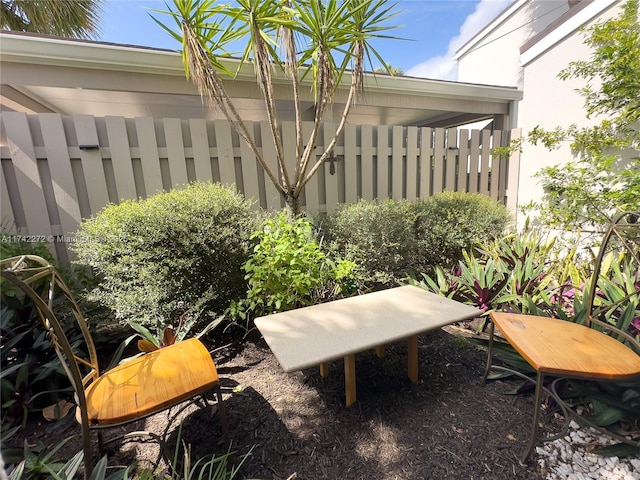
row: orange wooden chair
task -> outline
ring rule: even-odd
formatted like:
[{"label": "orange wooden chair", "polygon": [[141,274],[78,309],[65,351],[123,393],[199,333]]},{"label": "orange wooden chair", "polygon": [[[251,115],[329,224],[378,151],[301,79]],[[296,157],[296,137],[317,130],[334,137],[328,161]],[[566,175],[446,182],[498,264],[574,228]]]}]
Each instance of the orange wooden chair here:
[{"label": "orange wooden chair", "polygon": [[[484,377],[485,381],[492,367],[492,357],[495,325],[507,341],[527,362],[536,372],[533,423],[528,444],[521,458],[522,463],[528,460],[538,441],[539,418],[543,391],[548,391],[562,407],[564,413],[572,415],[579,423],[589,423],[572,411],[553,389],[547,389],[544,385],[545,377],[589,379],[599,381],[625,381],[640,378],[640,343],[637,337],[628,332],[628,321],[638,314],[640,295],[640,213],[626,213],[618,216],[609,228],[601,244],[590,283],[586,318],[584,324],[544,317],[501,312],[491,312],[490,337],[487,363]],[[616,302],[602,302],[599,296],[599,281],[603,272],[603,262],[608,253],[613,251],[627,255],[629,262],[625,273],[631,280],[626,283],[627,289]],[[625,318],[626,325],[614,325],[616,316]],[[626,438],[614,434],[615,439],[637,445]],[[561,433],[543,440],[547,441],[560,437]],[[517,373],[509,368],[493,367]],[[565,419],[565,427],[570,423]]]},{"label": "orange wooden chair", "polygon": [[[74,389],[77,403],[76,418],[82,427],[85,479],[90,475],[93,465],[91,450],[91,430],[98,429],[99,450],[104,446],[100,429],[121,425],[138,420],[188,400],[201,398],[208,404],[206,393],[215,391],[224,442],[229,449],[229,437],[227,423],[217,370],[209,352],[199,340],[193,338],[126,361],[100,375],[95,347],[85,318],[69,289],[53,266],[44,259],[34,256],[18,256],[0,262],[2,278],[20,289],[32,301]],[[62,324],[76,320],[85,340],[84,353],[76,345],[72,346],[65,335]],[[4,282],[3,288],[11,287]]]}]

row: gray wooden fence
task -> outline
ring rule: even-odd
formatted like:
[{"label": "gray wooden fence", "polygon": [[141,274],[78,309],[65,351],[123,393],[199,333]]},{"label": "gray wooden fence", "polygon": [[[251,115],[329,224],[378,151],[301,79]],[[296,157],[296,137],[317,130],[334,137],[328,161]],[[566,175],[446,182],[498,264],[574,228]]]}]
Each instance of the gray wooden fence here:
[{"label": "gray wooden fence", "polygon": [[[202,119],[97,117],[82,115],[67,116],[53,113],[33,115],[2,111],[0,145],[0,207],[4,234],[23,236],[30,240],[54,239],[56,253],[61,261],[68,260],[66,245],[82,220],[90,217],[107,205],[125,199],[142,198],[195,181],[210,181],[233,185],[248,198],[256,199],[256,208],[280,208],[283,204],[278,192],[265,176],[254,155],[227,121],[207,121]],[[308,212],[326,212],[334,210],[338,204],[391,197],[411,199],[424,198],[445,190],[479,192],[515,208],[519,158],[517,152],[507,159],[492,155],[492,148],[506,145],[519,135],[519,131],[460,130],[419,127],[357,125],[348,124],[334,152],[335,162],[328,162],[305,187],[301,203]],[[250,127],[265,157],[277,172],[275,151],[270,139],[267,123],[252,123]],[[282,122],[282,135],[286,151],[294,161],[295,140],[293,123]],[[315,148],[319,155],[335,131],[335,124],[324,123]],[[303,128],[308,132],[313,125],[306,123]]]}]

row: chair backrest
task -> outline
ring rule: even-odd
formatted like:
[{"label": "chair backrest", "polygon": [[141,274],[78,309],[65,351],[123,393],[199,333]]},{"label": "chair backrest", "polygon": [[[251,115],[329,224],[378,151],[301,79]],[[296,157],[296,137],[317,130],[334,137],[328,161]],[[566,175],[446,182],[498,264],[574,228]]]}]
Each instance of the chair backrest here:
[{"label": "chair backrest", "polygon": [[[5,259],[0,262],[0,274],[3,281],[3,289],[10,287],[4,282],[8,282],[17,288],[16,295],[20,295],[20,291],[33,303],[33,307],[48,334],[49,338],[76,393],[76,400],[82,412],[86,415],[86,400],[84,392],[85,387],[99,376],[99,369],[95,346],[90,333],[86,319],[71,292],[53,265],[41,257],[26,255]],[[68,321],[76,321],[84,340],[83,345],[79,345],[75,342],[71,343],[67,337],[64,326]]]},{"label": "chair backrest", "polygon": [[614,219],[604,236],[594,265],[594,269],[589,287],[586,321],[587,326],[602,330],[626,344],[640,355],[640,212],[627,212],[619,215]]}]

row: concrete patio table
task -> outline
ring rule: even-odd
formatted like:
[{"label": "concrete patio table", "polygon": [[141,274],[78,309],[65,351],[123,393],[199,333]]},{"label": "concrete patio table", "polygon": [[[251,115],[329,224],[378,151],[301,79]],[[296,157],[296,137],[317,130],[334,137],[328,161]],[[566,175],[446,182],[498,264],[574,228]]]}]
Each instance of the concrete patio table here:
[{"label": "concrete patio table", "polygon": [[319,365],[322,377],[328,375],[328,362],[344,357],[345,375],[346,405],[351,406],[356,400],[355,354],[374,347],[379,357],[384,357],[384,344],[404,339],[408,339],[408,376],[414,384],[418,379],[418,334],[483,314],[480,310],[426,291],[414,286],[404,286],[256,318],[255,323],[285,372],[292,372]]}]

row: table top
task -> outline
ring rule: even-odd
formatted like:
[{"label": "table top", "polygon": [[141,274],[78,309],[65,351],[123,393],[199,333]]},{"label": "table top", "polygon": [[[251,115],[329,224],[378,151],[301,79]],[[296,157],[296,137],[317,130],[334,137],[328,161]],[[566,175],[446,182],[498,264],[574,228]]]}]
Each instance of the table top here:
[{"label": "table top", "polygon": [[433,329],[483,314],[478,309],[426,291],[416,286],[404,286],[256,318],[255,323],[284,370],[288,372],[296,371],[399,340]]}]

